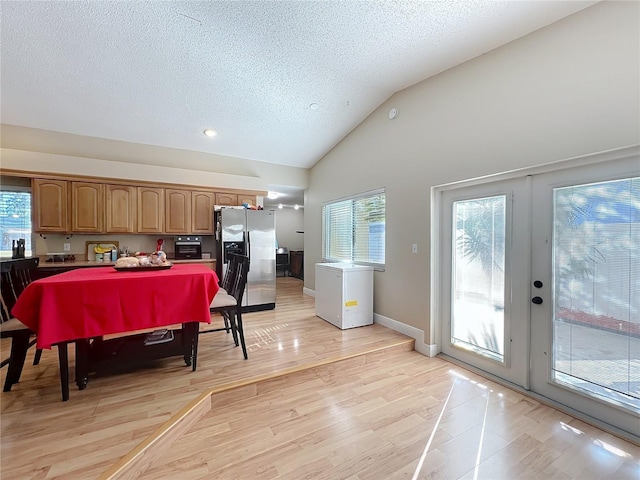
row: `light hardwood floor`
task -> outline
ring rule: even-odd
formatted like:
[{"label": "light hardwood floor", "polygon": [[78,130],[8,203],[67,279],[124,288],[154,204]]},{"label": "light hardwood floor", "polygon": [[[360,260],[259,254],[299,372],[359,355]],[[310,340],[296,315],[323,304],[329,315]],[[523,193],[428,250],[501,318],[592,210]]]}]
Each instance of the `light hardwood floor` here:
[{"label": "light hardwood floor", "polygon": [[[303,295],[301,280],[279,277],[277,307],[275,311],[250,313],[244,317],[250,360],[243,361],[241,351],[224,332],[201,335],[198,370],[193,372],[179,359],[164,360],[150,368],[119,375],[91,378],[86,391],[71,390],[70,402],[61,403],[56,351],[45,352],[40,366],[26,365],[21,383],[0,397],[1,447],[0,479],[95,479],[204,390],[258,377],[261,381],[211,396],[212,409],[142,475],[145,479],[238,478],[326,478],[375,479],[398,478],[640,478],[640,448],[438,358],[428,358],[410,350],[405,337],[378,325],[342,331],[314,316],[314,298]],[[2,342],[3,354],[9,344]]]}]

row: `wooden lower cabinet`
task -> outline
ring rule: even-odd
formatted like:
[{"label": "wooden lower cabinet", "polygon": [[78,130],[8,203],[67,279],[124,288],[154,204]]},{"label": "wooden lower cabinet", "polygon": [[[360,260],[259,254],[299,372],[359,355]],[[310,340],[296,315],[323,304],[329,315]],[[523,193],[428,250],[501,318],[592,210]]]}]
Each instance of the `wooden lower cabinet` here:
[{"label": "wooden lower cabinet", "polygon": [[290,251],[290,275],[297,278],[304,279],[304,251]]},{"label": "wooden lower cabinet", "polygon": [[192,263],[201,264],[209,268],[214,271],[215,271],[216,264],[216,260],[212,260],[204,260],[196,262],[192,262]]}]

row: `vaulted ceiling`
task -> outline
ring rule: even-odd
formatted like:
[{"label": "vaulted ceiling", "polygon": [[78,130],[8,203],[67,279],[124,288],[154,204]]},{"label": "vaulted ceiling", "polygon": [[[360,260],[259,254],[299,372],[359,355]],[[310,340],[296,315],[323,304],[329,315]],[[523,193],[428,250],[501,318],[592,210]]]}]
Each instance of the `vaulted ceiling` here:
[{"label": "vaulted ceiling", "polygon": [[[71,1],[1,1],[1,123],[87,136],[218,154],[290,166],[309,168],[393,93],[596,3],[579,1],[396,0],[388,1],[227,1]],[[218,133],[210,138],[202,133],[209,127]]]}]

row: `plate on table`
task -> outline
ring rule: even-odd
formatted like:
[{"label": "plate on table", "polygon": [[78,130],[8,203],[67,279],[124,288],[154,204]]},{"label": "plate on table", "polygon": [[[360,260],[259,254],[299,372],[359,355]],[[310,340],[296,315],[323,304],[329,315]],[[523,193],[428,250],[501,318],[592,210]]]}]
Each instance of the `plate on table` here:
[{"label": "plate on table", "polygon": [[120,271],[147,271],[160,270],[164,270],[172,268],[173,264],[169,262],[165,264],[159,265],[148,265],[133,267],[114,267],[115,270]]}]

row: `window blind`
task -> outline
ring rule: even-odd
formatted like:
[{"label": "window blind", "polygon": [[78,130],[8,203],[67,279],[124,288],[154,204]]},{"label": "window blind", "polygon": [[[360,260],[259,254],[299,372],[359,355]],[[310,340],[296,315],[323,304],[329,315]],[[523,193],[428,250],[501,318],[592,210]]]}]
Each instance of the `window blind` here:
[{"label": "window blind", "polygon": [[[21,238],[25,240],[25,252],[27,256],[31,255],[32,250],[31,243],[31,192],[2,190],[0,193],[0,233],[2,237],[0,249],[2,256],[11,256],[13,242]],[[20,187],[11,187],[17,189]]]},{"label": "window blind", "polygon": [[385,264],[385,189],[380,189],[327,203],[323,206],[322,213],[323,234],[322,255],[324,260],[330,262],[349,262],[372,265],[379,267]]}]

